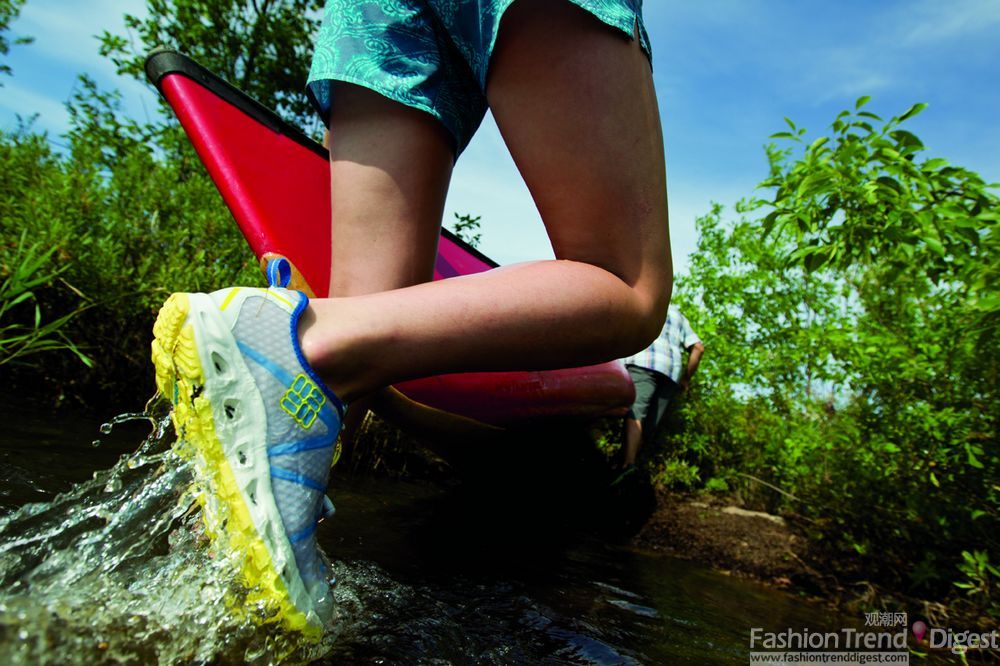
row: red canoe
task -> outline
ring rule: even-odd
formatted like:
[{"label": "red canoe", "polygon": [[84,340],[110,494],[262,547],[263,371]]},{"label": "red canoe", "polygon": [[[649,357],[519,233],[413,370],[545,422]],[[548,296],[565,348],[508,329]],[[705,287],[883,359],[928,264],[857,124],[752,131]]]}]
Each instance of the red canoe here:
[{"label": "red canoe", "polygon": [[[328,151],[265,107],[182,54],[168,49],[151,52],[146,63],[147,76],[171,105],[257,258],[287,257],[304,281],[303,288],[320,297],[327,295],[330,264],[330,201]],[[415,402],[490,425],[505,426],[550,416],[590,417],[623,414],[635,394],[630,378],[618,362],[565,370],[451,374],[402,383],[395,387]],[[433,279],[437,280],[484,271],[497,264],[452,234],[443,230]]]}]

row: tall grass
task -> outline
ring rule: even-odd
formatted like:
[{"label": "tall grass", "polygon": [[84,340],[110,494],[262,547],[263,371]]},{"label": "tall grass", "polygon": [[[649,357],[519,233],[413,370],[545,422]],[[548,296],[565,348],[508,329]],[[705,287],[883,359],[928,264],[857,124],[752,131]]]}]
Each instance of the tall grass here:
[{"label": "tall grass", "polygon": [[53,269],[49,264],[56,248],[42,249],[40,242],[28,242],[26,231],[12,248],[4,248],[6,256],[0,257],[0,366],[24,361],[25,357],[49,351],[68,351],[88,367],[92,367],[93,361],[77,347],[65,332],[70,321],[88,306],[84,305],[64,315],[44,321],[40,304],[35,290],[54,281],[65,268]]},{"label": "tall grass", "polygon": [[[92,407],[125,409],[148,398],[154,390],[149,353],[150,330],[158,307],[172,291],[209,291],[234,284],[260,284],[256,262],[214,187],[191,150],[183,149],[181,158],[167,163],[142,141],[121,139],[112,155],[86,132],[70,137],[70,153],[55,153],[46,138],[23,128],[13,133],[0,132],[0,168],[6,176],[0,180],[0,245],[10,256],[5,265],[28,262],[32,267],[29,295],[10,305],[3,320],[14,345],[32,339],[34,344],[63,344],[70,354],[38,354],[31,357],[31,367],[12,368],[7,386],[65,398]],[[35,336],[35,312],[28,304],[38,306],[38,332],[48,333],[44,338]],[[26,271],[19,271],[15,280],[25,284]],[[90,367],[79,364],[83,356],[95,361]],[[25,244],[16,263],[13,259],[23,240]]]}]

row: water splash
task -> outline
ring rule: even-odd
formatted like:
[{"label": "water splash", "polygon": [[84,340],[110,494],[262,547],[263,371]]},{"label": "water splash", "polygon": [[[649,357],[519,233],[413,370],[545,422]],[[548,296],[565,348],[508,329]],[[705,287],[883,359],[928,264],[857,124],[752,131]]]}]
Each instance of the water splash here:
[{"label": "water splash", "polygon": [[112,469],[94,473],[93,478],[45,503],[28,504],[0,521],[0,664],[145,663],[291,663],[311,661],[328,651],[336,634],[331,629],[320,644],[311,644],[273,625],[260,626],[245,614],[236,614],[230,609],[248,593],[237,580],[232,555],[213,549],[200,528],[198,503],[199,483],[192,466],[176,453],[169,417],[150,412],[122,414],[100,428],[106,435],[116,423],[138,419],[150,420],[152,431],[133,454],[123,456]]}]

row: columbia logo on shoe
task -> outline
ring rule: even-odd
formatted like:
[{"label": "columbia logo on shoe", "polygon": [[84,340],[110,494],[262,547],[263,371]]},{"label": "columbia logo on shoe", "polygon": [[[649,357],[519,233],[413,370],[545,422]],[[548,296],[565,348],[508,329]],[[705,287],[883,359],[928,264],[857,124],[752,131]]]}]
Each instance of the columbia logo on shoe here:
[{"label": "columbia logo on shoe", "polygon": [[318,417],[320,410],[326,401],[326,397],[313,381],[304,374],[299,373],[283,396],[280,402],[280,407],[288,414],[304,429],[309,429]]}]

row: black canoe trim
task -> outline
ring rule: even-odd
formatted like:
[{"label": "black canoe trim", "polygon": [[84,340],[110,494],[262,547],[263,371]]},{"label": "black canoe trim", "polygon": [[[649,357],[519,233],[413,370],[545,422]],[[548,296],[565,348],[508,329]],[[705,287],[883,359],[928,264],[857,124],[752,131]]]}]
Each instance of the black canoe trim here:
[{"label": "black canoe trim", "polygon": [[284,120],[276,113],[187,56],[173,49],[157,48],[148,55],[145,62],[145,70],[147,78],[162,94],[161,83],[164,77],[170,74],[179,73],[198,83],[268,128],[291,139],[327,160],[328,152],[324,147]]}]

